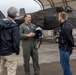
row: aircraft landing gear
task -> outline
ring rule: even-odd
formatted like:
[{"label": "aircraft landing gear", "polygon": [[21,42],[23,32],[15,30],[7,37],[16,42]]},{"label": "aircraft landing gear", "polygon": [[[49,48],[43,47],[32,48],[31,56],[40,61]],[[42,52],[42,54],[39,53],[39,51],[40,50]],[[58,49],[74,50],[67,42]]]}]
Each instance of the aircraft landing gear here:
[{"label": "aircraft landing gear", "polygon": [[59,43],[59,37],[56,37],[55,40],[56,43]]}]

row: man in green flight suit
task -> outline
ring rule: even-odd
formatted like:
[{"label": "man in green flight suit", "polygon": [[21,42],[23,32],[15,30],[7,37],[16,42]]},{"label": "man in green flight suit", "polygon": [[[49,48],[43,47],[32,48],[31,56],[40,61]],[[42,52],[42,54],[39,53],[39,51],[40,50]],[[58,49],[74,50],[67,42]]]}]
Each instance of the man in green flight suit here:
[{"label": "man in green flight suit", "polygon": [[23,53],[24,63],[24,67],[25,73],[26,75],[30,75],[30,66],[29,68],[30,55],[32,57],[34,70],[34,75],[39,75],[40,71],[39,63],[38,52],[34,47],[35,42],[35,38],[34,40],[35,32],[34,34],[35,30],[35,25],[31,23],[31,15],[27,14],[23,16],[25,17],[24,18],[25,22],[20,26],[20,34],[22,41]]}]

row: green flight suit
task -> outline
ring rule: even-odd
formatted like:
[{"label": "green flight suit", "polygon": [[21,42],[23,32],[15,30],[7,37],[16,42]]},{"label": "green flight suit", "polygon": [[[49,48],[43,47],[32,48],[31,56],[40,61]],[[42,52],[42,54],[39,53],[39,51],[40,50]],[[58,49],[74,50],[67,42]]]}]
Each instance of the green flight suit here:
[{"label": "green flight suit", "polygon": [[38,51],[35,49],[34,48],[35,41],[34,37],[32,38],[27,38],[29,37],[25,36],[31,32],[34,32],[35,30],[35,25],[31,23],[32,24],[28,25],[24,23],[20,26],[20,34],[22,41],[23,52],[24,64],[25,73],[26,75],[30,75],[30,66],[29,68],[30,64],[29,66],[30,56],[31,56],[33,61],[34,73],[34,75],[39,75],[40,69],[39,64],[38,60],[39,61],[38,55]]}]

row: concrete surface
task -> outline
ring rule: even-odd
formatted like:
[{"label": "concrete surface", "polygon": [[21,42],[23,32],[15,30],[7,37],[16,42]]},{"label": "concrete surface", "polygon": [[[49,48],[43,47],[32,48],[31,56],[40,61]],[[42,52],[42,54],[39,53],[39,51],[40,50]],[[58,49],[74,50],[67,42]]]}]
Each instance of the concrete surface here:
[{"label": "concrete surface", "polygon": [[[58,44],[54,43],[49,43],[45,42],[47,43],[44,42],[43,43],[38,51],[39,53],[39,62],[40,64],[44,63],[48,63],[55,62],[60,60],[59,55],[59,53]],[[23,65],[23,58],[22,54],[23,56],[22,47],[20,46],[21,51],[19,56],[18,59],[18,65]],[[73,50],[73,54],[71,55],[71,59],[76,59],[76,50]],[[32,59],[30,57],[30,63],[32,63]]]},{"label": "concrete surface", "polygon": [[[43,42],[43,43],[38,51],[39,53],[39,59],[40,67],[41,71],[40,69],[40,75],[63,75],[61,66],[59,61],[60,59],[59,60],[59,55],[58,44],[54,43],[47,43]],[[18,64],[17,75],[25,75],[24,71],[23,62],[23,57],[22,53],[23,55],[22,48],[20,45],[21,52],[20,50],[20,55],[18,57]],[[76,65],[75,67],[76,63],[76,51],[74,50],[72,55],[71,56],[71,60],[70,61],[71,67],[73,74],[74,75],[76,75]],[[31,63],[30,67],[31,75],[34,75],[33,67],[32,63],[32,59],[30,57],[30,65]],[[5,74],[3,75],[6,75],[6,67],[3,73]]]}]

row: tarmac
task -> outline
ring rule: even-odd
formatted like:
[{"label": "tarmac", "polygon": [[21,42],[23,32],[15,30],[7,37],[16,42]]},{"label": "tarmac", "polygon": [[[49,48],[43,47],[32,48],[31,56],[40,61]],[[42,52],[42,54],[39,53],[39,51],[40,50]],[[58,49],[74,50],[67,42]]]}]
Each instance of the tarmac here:
[{"label": "tarmac", "polygon": [[[58,44],[55,43],[43,42],[41,46],[38,51],[39,53],[39,57],[40,71],[40,75],[63,75],[62,69],[59,61],[60,61],[59,53]],[[24,63],[23,58],[23,54],[22,50],[23,52],[22,47],[20,44],[20,50],[21,48],[20,53],[20,55],[18,55],[18,62],[17,75],[25,75],[24,70],[24,66],[22,65],[24,65],[23,61]],[[73,52],[71,56],[70,62],[71,68],[73,75],[76,75],[76,65],[75,67],[76,63],[76,50],[73,50]],[[31,74],[29,75],[34,75],[34,72],[32,63],[32,59],[30,57],[30,68]],[[3,75],[6,75],[6,67],[3,73],[5,74]]]}]

